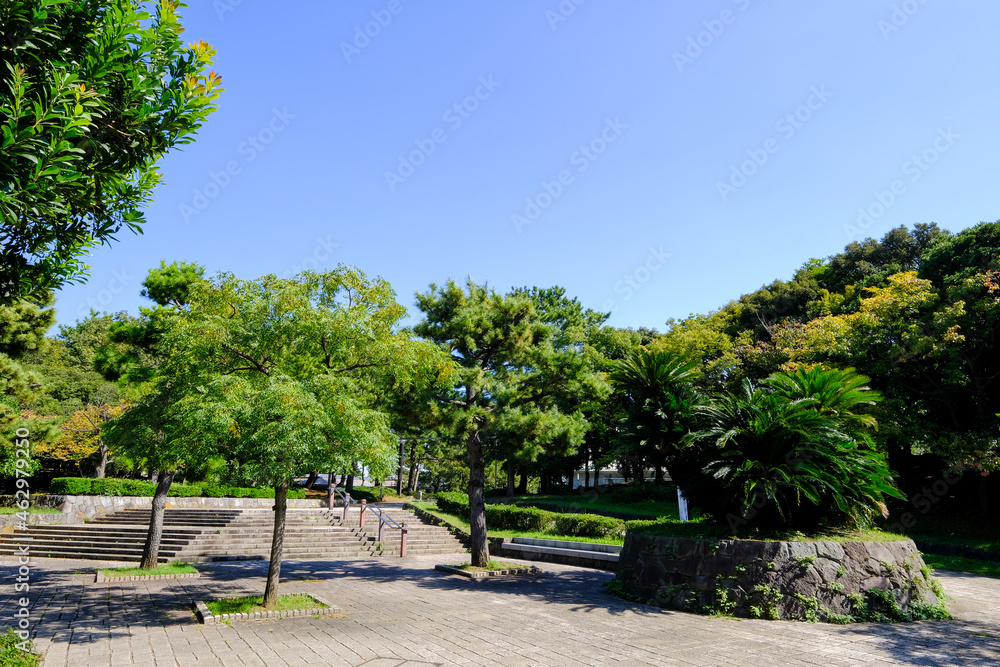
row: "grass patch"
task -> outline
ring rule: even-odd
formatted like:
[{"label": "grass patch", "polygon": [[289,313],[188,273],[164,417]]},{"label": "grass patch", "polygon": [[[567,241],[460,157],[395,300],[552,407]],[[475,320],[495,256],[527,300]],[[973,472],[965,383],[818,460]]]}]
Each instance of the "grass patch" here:
[{"label": "grass patch", "polygon": [[990,551],[1000,551],[1000,525],[980,517],[919,517],[916,524],[907,532],[912,539],[939,544],[975,548]]},{"label": "grass patch", "polygon": [[755,531],[734,531],[727,525],[712,522],[705,518],[699,518],[687,522],[665,519],[653,521],[632,521],[627,523],[628,529],[636,533],[659,536],[702,539],[733,539],[771,541],[810,542],[882,542],[908,540],[909,536],[875,530],[833,530],[807,534],[796,531],[763,532]]},{"label": "grass patch", "polygon": [[486,568],[474,566],[468,563],[452,565],[454,567],[465,571],[474,572],[494,571],[503,570],[527,570],[532,569],[532,566],[525,565],[502,561],[490,560]]},{"label": "grass patch", "polygon": [[[527,538],[572,541],[604,544],[623,545],[623,538],[597,538],[561,535],[556,534],[526,531],[504,530],[496,530],[488,528],[488,537],[493,538],[502,538],[523,537]],[[409,503],[429,513],[450,525],[467,533],[471,533],[471,528],[467,517],[463,517],[441,511],[434,502],[422,501],[415,501]]]},{"label": "grass patch", "polygon": [[28,640],[26,645],[29,650],[24,651],[16,645],[23,641],[14,631],[13,629],[9,629],[5,635],[0,636],[0,666],[5,667],[37,667],[40,663],[40,656],[34,653],[33,641]]},{"label": "grass patch", "polygon": [[226,614],[259,612],[264,611],[312,609],[329,607],[307,594],[289,594],[279,596],[276,605],[272,608],[268,609],[263,606],[263,596],[250,596],[242,598],[233,598],[207,602],[206,605],[214,616]]},{"label": "grass patch", "polygon": [[102,570],[103,574],[107,577],[141,576],[164,575],[188,574],[197,573],[197,569],[191,565],[186,563],[163,563],[152,569],[143,569],[138,567],[107,569]]},{"label": "grass patch", "polygon": [[945,556],[930,554],[922,554],[925,563],[935,569],[949,570],[993,577],[1000,577],[1000,562],[990,561],[961,557]]},{"label": "grass patch", "polygon": [[[30,507],[27,512],[30,514],[61,514],[61,510],[53,508]],[[14,507],[0,507],[0,515],[12,515],[24,511]]]},{"label": "grass patch", "polygon": [[514,501],[520,506],[528,506],[538,503],[545,505],[558,505],[561,511],[581,510],[581,511],[598,513],[602,511],[614,512],[647,516],[652,519],[659,518],[679,519],[679,513],[677,501],[651,500],[645,500],[634,502],[626,502],[616,501],[613,494],[605,495],[594,494],[595,495],[541,495],[519,496]]}]

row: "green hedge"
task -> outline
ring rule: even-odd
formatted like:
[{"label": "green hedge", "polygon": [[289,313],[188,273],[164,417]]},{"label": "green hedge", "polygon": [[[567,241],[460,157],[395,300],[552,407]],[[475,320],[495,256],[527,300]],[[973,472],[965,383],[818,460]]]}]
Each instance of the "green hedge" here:
[{"label": "green hedge", "polygon": [[[155,496],[156,484],[148,481],[113,478],[96,479],[88,478],[54,478],[50,484],[49,493],[58,495],[142,496],[149,497]],[[274,498],[274,489],[270,487],[234,487],[221,485],[196,484],[172,484],[168,493],[170,497],[195,497]],[[305,499],[305,489],[290,488],[288,494],[289,499]]]},{"label": "green hedge", "polygon": [[[515,530],[529,532],[542,532],[560,535],[601,538],[624,537],[626,525],[623,520],[599,515],[587,514],[557,513],[530,507],[518,507],[514,505],[485,505],[487,526],[499,530]],[[454,492],[437,494],[437,506],[441,511],[464,517],[469,516],[469,502],[466,494]]]}]

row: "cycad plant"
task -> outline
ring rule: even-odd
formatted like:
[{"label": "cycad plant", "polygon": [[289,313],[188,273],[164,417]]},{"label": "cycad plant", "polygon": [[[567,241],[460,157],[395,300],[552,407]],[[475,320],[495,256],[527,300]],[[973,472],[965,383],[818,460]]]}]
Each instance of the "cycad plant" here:
[{"label": "cycad plant", "polygon": [[[904,498],[895,487],[883,457],[870,447],[870,439],[863,429],[875,427],[870,419],[853,411],[857,406],[878,401],[878,395],[855,381],[863,377],[839,371],[809,371],[792,375],[775,374],[761,388],[746,380],[738,392],[723,395],[712,403],[695,409],[703,428],[690,434],[686,441],[702,461],[703,482],[692,500],[734,528],[770,530],[811,530],[821,527],[869,526],[876,515],[885,513],[885,496]],[[837,378],[845,380],[838,388]]]},{"label": "cycad plant", "polygon": [[617,454],[624,456],[637,453],[645,460],[665,465],[674,481],[680,481],[678,456],[680,443],[687,431],[692,410],[703,399],[693,385],[702,375],[696,362],[664,352],[640,347],[623,359],[616,361],[610,372],[610,378],[617,388],[625,394],[628,400],[628,414],[622,425],[622,432]]}]

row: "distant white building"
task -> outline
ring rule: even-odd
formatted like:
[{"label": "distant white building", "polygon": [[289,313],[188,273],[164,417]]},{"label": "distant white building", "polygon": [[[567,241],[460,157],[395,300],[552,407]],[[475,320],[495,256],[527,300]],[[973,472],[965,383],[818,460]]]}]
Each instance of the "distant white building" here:
[{"label": "distant white building", "polygon": [[[590,487],[601,485],[616,484],[622,484],[626,482],[620,471],[616,469],[602,469],[599,471],[589,471],[590,481]],[[572,489],[580,488],[585,486],[585,480],[587,473],[581,469],[574,472],[572,480]],[[651,482],[655,480],[655,470],[645,470],[645,481]]]}]

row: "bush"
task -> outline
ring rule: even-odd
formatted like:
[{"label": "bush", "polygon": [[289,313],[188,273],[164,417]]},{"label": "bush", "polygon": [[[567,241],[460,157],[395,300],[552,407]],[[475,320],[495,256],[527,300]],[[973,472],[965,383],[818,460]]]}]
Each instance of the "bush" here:
[{"label": "bush", "polygon": [[660,484],[654,483],[636,484],[632,483],[618,488],[608,495],[612,501],[622,503],[637,503],[649,500],[658,501],[677,501],[677,490],[674,484]]},{"label": "bush", "polygon": [[[5,635],[0,636],[0,664],[4,667],[37,667],[40,663],[40,656],[34,653],[35,649],[33,641],[29,640],[23,640],[15,633],[14,629],[10,628]],[[23,641],[27,641],[26,647],[29,651],[23,651],[17,645]]]},{"label": "bush", "polygon": [[[269,487],[253,487],[248,490],[250,494],[246,497],[255,498],[274,498],[274,489]],[[289,489],[289,497],[293,497],[294,489]]]},{"label": "bush", "polygon": [[624,536],[626,528],[623,520],[605,516],[585,514],[556,514],[555,519],[555,531],[562,535],[601,538],[619,538]]},{"label": "bush", "polygon": [[49,485],[49,493],[57,495],[89,495],[91,492],[91,482],[94,480],[87,478],[54,478]]},{"label": "bush", "polygon": [[[307,496],[304,489],[289,489],[288,494],[288,499],[303,499]],[[261,496],[251,496],[254,497],[274,497],[274,489],[266,489],[269,493],[269,495]]]},{"label": "bush", "polygon": [[92,479],[90,492],[92,495],[109,496],[143,496],[150,497],[155,495],[156,484],[143,480],[122,479],[116,478]]},{"label": "bush", "polygon": [[437,495],[437,505],[440,510],[444,512],[461,516],[465,516],[469,515],[470,509],[469,500],[466,494],[458,492],[442,492]]},{"label": "bush", "polygon": [[520,530],[534,532],[545,532],[554,527],[556,514],[548,511],[535,508],[523,508],[512,505],[486,505],[486,520],[487,526],[500,530]]},{"label": "bush", "polygon": [[168,496],[173,497],[199,497],[203,494],[204,485],[200,484],[172,484],[168,492]]}]

